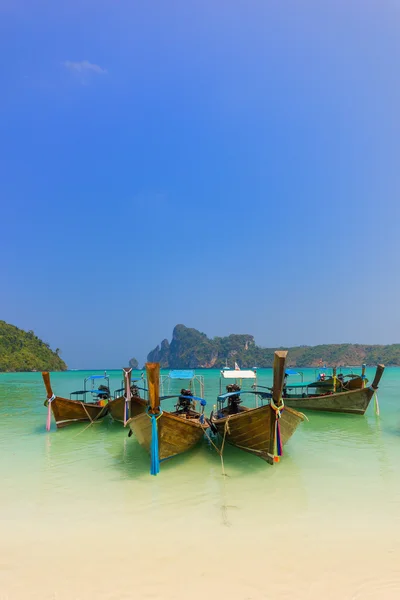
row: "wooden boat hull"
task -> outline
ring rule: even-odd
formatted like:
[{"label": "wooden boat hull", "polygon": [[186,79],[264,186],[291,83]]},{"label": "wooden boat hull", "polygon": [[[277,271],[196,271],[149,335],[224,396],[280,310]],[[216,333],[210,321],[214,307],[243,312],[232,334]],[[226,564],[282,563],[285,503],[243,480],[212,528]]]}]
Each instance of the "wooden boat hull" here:
[{"label": "wooden boat hull", "polygon": [[[167,460],[175,456],[183,453],[194,447],[203,437],[207,425],[201,425],[198,419],[185,419],[163,411],[161,416],[157,421],[158,428],[159,458],[160,462]],[[143,413],[129,420],[127,424],[135,435],[139,443],[150,453],[151,438],[152,432],[151,423],[151,419],[147,413]]]},{"label": "wooden boat hull", "polygon": [[[252,409],[244,410],[236,414],[231,415],[219,419],[213,418],[211,420],[219,435],[232,445],[255,455],[272,464],[273,462],[273,456],[270,451],[272,444],[272,438],[274,434],[275,412],[269,404],[264,406]],[[299,424],[304,420],[304,416],[296,411],[286,407],[286,403],[280,419],[280,428],[282,445],[284,445],[291,437]]]},{"label": "wooden boat hull", "polygon": [[[109,413],[113,419],[119,422],[124,423],[125,404],[125,398],[126,397],[122,396],[108,402]],[[138,396],[132,396],[131,398],[129,410],[129,418],[132,418],[140,414],[146,410],[147,404],[146,400],[143,399]]]},{"label": "wooden boat hull", "polygon": [[364,384],[368,383],[368,381],[367,380],[363,380],[361,376],[357,376],[351,378],[344,382],[344,389],[350,391],[358,389],[363,389]]},{"label": "wooden boat hull", "polygon": [[[56,396],[51,402],[51,408],[56,424],[57,428],[62,428],[75,423],[96,421],[104,417],[108,411],[108,405],[102,406],[97,404],[85,403]],[[48,401],[44,402],[46,406]]]},{"label": "wooden boat hull", "polygon": [[375,391],[371,388],[366,388],[314,397],[296,398],[285,397],[284,402],[286,406],[299,410],[308,410],[332,412],[359,414],[363,415],[367,409]]}]

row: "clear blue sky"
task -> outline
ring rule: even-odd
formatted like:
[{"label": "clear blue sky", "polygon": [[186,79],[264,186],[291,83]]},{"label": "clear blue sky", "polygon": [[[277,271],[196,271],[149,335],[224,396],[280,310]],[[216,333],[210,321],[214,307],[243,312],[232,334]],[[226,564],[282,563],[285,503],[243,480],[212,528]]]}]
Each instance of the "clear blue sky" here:
[{"label": "clear blue sky", "polygon": [[384,343],[400,342],[399,207],[400,175],[400,7],[394,0],[305,0],[216,0],[123,1],[73,0],[60,2],[0,0],[0,127],[1,269],[0,318],[26,329],[32,329],[54,348],[58,346],[70,368],[121,368],[132,355],[140,360],[180,322],[213,336],[237,333],[253,333],[258,344],[266,346],[347,342]]}]

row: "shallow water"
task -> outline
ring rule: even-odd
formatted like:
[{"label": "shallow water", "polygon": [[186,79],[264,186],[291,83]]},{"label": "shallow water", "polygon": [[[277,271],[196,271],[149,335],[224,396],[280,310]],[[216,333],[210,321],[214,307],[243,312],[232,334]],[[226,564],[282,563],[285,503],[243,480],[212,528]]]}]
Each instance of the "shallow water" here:
[{"label": "shallow water", "polygon": [[[385,371],[379,390],[380,418],[375,415],[372,401],[365,416],[306,413],[309,419],[300,426],[285,448],[281,463],[272,467],[256,457],[227,446],[223,456],[227,477],[222,476],[220,459],[207,440],[193,451],[163,464],[158,477],[149,476],[149,457],[121,425],[108,420],[89,426],[82,424],[45,432],[46,409],[43,405],[45,394],[40,373],[0,374],[0,520],[0,600],[12,598],[54,599],[199,598],[225,595],[235,599],[284,598],[400,598],[400,539],[400,369],[390,368]],[[52,378],[55,393],[68,396],[70,391],[81,388],[86,372],[53,373]],[[205,376],[205,394],[210,412],[219,389],[218,371],[196,371]],[[270,384],[271,370],[259,370],[259,384]],[[121,372],[112,371],[112,387],[121,387]],[[304,372],[304,379],[312,378],[315,371]],[[374,369],[368,369],[367,376],[372,380]]]}]

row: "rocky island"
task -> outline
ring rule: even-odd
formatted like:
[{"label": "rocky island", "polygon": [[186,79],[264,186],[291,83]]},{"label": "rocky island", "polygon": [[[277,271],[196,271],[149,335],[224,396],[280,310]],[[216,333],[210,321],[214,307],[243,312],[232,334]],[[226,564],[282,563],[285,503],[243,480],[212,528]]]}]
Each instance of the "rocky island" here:
[{"label": "rocky island", "polygon": [[[148,354],[147,361],[160,362],[161,368],[222,368],[226,363],[233,369],[235,360],[241,368],[251,368],[255,366],[260,368],[272,366],[275,348],[263,348],[255,344],[254,336],[247,334],[233,334],[223,337],[208,338],[206,334],[181,324],[174,327],[171,343],[166,338],[153,350]],[[370,365],[380,364],[400,366],[400,344],[384,345],[347,344],[327,344],[315,346],[299,346],[284,349],[289,350],[287,365],[293,367],[317,367],[323,364],[331,366],[359,366],[363,363]]]}]

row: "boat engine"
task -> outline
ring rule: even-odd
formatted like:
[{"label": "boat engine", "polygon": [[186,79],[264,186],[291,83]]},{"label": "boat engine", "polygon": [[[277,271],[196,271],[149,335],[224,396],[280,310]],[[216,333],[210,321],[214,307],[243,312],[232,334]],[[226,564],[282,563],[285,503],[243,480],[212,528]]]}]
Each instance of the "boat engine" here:
[{"label": "boat engine", "polygon": [[136,385],[132,384],[131,387],[131,395],[133,396],[140,397],[140,394],[139,389]]},{"label": "boat engine", "polygon": [[[231,414],[237,414],[239,411],[239,405],[241,402],[240,395],[235,394],[235,395],[230,396],[228,399],[228,413]],[[229,394],[230,393],[234,392],[238,392],[242,389],[239,385],[235,384],[230,384],[226,386],[226,389]]]},{"label": "boat engine", "polygon": [[99,385],[98,388],[99,392],[97,396],[97,399],[100,400],[108,400],[110,397],[110,391],[108,387],[104,385]]},{"label": "boat engine", "polygon": [[192,398],[193,394],[191,390],[182,388],[176,406],[176,410],[179,411],[187,413],[192,407]]}]

